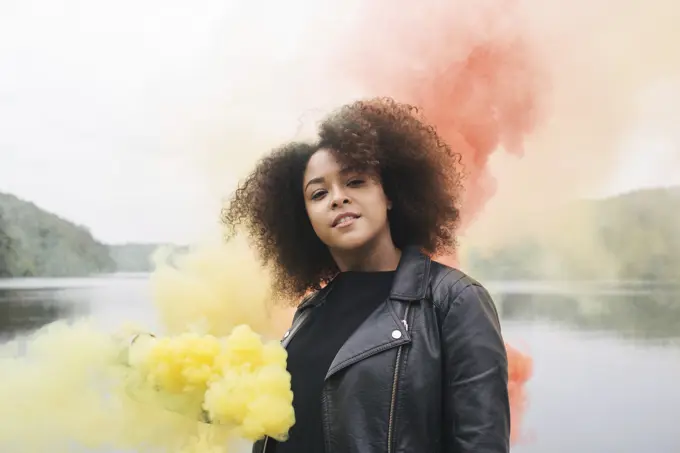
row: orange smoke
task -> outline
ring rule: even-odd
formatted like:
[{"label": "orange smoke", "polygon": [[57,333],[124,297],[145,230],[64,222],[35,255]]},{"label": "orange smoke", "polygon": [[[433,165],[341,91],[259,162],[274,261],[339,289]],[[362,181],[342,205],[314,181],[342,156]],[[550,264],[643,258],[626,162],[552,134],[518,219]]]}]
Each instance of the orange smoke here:
[{"label": "orange smoke", "polygon": [[340,52],[343,72],[354,78],[372,94],[384,94],[419,106],[428,120],[455,151],[461,154],[466,174],[466,199],[462,210],[464,227],[471,222],[496,191],[495,180],[487,169],[490,156],[501,148],[518,156],[522,154],[524,137],[534,129],[544,108],[547,79],[540,57],[514,0],[482,0],[471,2],[445,2],[426,0],[420,2],[383,0],[370,2],[357,28],[351,31],[357,41]]},{"label": "orange smoke", "polygon": [[511,413],[511,420],[512,424],[511,435],[511,444],[514,444],[521,439],[521,432],[519,428],[522,426],[523,419],[527,404],[527,398],[525,384],[531,377],[533,370],[533,361],[529,356],[523,353],[506,343],[506,349],[508,357],[509,368],[508,373],[508,389]]},{"label": "orange smoke", "polygon": [[[420,106],[427,119],[462,158],[465,169],[465,201],[461,209],[463,229],[473,221],[496,190],[495,181],[488,169],[489,157],[500,148],[521,157],[525,136],[533,130],[543,111],[547,82],[541,60],[514,0],[476,0],[472,2],[458,2],[374,0],[366,7],[347,47],[339,51],[342,71],[373,94],[383,94]],[[526,402],[525,384],[531,375],[532,363],[530,357],[507,345],[509,364],[509,389],[512,408],[513,443],[518,438]],[[455,263],[457,257],[441,257],[442,261]]]}]

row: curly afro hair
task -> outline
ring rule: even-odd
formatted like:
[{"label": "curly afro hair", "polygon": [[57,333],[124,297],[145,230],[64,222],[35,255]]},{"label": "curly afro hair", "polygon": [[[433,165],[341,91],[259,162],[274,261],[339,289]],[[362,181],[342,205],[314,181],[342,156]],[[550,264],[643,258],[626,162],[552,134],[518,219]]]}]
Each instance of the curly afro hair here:
[{"label": "curly afro hair", "polygon": [[345,105],[324,119],[319,128],[319,141],[315,143],[292,142],[276,149],[258,162],[253,172],[241,183],[222,213],[222,219],[232,236],[240,226],[244,229],[259,257],[273,272],[274,290],[287,299],[298,300],[307,292],[319,289],[336,275],[338,270],[327,248],[316,235],[307,216],[303,194],[303,175],[309,159],[318,149],[330,149],[343,165],[377,171],[385,192],[393,205],[388,215],[393,241],[398,248],[414,244],[430,255],[450,253],[455,247],[455,231],[459,217],[458,205],[462,191],[460,158],[421,117],[416,107],[386,98],[376,98]]}]

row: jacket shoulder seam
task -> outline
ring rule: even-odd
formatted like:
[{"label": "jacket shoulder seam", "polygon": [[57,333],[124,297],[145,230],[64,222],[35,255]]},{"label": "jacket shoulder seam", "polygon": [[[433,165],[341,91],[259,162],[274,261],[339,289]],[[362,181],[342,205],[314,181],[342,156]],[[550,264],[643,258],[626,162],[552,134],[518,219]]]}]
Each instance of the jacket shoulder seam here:
[{"label": "jacket shoulder seam", "polygon": [[[444,311],[448,309],[447,305],[449,305],[457,301],[461,293],[466,289],[471,286],[475,285],[475,283],[471,282],[456,292],[452,299],[448,300],[437,300],[434,294],[441,285],[446,281],[448,277],[456,271],[456,269],[450,269],[435,282],[432,288],[432,302],[435,307],[441,311]],[[467,277],[465,274],[459,271],[460,275],[455,281],[448,283],[452,287]]]}]

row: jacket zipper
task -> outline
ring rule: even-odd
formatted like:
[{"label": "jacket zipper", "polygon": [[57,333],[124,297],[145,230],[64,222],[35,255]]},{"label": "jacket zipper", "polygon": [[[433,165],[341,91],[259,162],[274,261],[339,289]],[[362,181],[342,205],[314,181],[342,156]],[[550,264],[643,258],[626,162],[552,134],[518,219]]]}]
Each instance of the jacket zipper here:
[{"label": "jacket zipper", "polygon": [[[395,371],[394,375],[389,418],[388,429],[388,441],[387,452],[392,453],[393,429],[394,416],[396,401],[396,396],[402,351],[404,345],[400,345],[398,349],[395,365]],[[404,316],[401,322],[402,322],[407,333],[409,333],[408,316],[410,305],[407,305]],[[287,338],[293,335],[301,326],[305,319],[303,318],[298,324],[298,325],[291,328],[287,337]],[[263,446],[261,453],[266,453],[269,436],[265,436]]]},{"label": "jacket zipper", "polygon": [[[392,394],[390,408],[388,427],[388,432],[387,453],[392,453],[393,449],[392,447],[393,439],[393,427],[396,404],[396,397],[400,367],[403,344],[398,349],[395,365],[395,369],[393,381]],[[407,319],[410,306],[407,304],[404,317],[402,321],[407,333],[409,328]]]}]

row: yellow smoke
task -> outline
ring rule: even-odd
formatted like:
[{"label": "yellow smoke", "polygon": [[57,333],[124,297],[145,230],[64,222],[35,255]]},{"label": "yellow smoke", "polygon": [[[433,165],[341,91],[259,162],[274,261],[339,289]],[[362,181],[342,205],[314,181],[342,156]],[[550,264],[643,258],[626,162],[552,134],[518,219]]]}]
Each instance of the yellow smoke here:
[{"label": "yellow smoke", "polygon": [[[152,278],[154,298],[164,329],[152,337],[140,326],[122,326],[115,332],[104,332],[85,318],[72,323],[58,322],[41,329],[22,345],[18,341],[2,346],[0,368],[0,450],[21,452],[72,451],[75,446],[97,449],[108,448],[138,451],[148,450],[170,452],[220,453],[231,451],[238,442],[253,441],[266,435],[283,439],[294,422],[290,377],[286,370],[286,352],[274,337],[280,328],[272,322],[267,278],[243,242],[234,241],[227,244],[198,248],[188,253],[176,255],[173,261],[160,260]],[[206,416],[213,424],[202,423]]]},{"label": "yellow smoke", "polygon": [[246,324],[270,339],[279,338],[285,326],[281,324],[277,315],[282,305],[273,299],[270,291],[268,274],[259,264],[245,240],[237,236],[226,244],[218,240],[204,243],[195,247],[188,253],[182,253],[174,256],[171,249],[159,250],[156,255],[156,269],[151,278],[155,306],[164,327],[171,334],[193,331],[220,336],[226,335],[237,325]]}]

